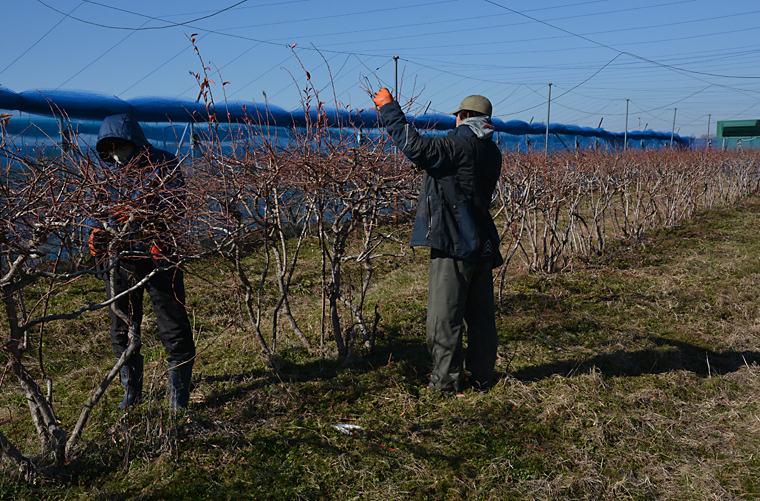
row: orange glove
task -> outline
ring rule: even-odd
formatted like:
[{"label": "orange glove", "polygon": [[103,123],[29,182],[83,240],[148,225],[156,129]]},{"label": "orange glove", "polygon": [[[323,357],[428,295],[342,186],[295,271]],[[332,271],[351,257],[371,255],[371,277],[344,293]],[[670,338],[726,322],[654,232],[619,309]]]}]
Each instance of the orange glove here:
[{"label": "orange glove", "polygon": [[384,106],[384,105],[389,103],[393,101],[393,97],[391,95],[389,90],[385,88],[381,88],[375,96],[373,100],[378,110]]},{"label": "orange glove", "polygon": [[142,222],[145,218],[145,214],[133,207],[129,205],[125,204],[121,204],[114,207],[112,213],[116,220],[123,224],[127,222],[131,217],[134,222]]},{"label": "orange glove", "polygon": [[94,229],[90,232],[89,239],[89,248],[91,253],[93,257],[98,258],[102,256],[105,252],[107,250],[109,237],[107,232],[103,230],[98,229]]},{"label": "orange glove", "polygon": [[175,254],[175,248],[172,244],[164,242],[159,243],[155,242],[151,244],[150,249],[151,257],[157,261],[168,260],[173,262],[176,261],[177,257]]},{"label": "orange glove", "polygon": [[164,256],[164,251],[163,247],[159,244],[154,243],[151,247],[150,250],[151,255],[155,258],[159,258]]},{"label": "orange glove", "polygon": [[126,223],[129,219],[131,215],[131,209],[129,205],[118,205],[114,207],[113,212],[114,217],[121,223]]}]

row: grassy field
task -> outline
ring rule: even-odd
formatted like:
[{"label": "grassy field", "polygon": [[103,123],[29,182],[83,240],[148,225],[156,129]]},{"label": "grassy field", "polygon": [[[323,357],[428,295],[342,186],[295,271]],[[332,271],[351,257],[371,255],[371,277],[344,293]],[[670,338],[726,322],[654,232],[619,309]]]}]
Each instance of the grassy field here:
[{"label": "grassy field", "polygon": [[[189,305],[199,348],[190,411],[173,414],[167,411],[164,355],[151,318],[144,322],[147,401],[125,417],[115,409],[122,392],[115,384],[93,414],[79,453],[64,472],[64,481],[29,486],[15,476],[7,462],[0,464],[0,499],[84,499],[123,500],[240,499],[484,500],[497,499],[663,499],[760,499],[760,214],[760,199],[750,198],[735,208],[703,213],[680,227],[652,232],[641,245],[614,244],[604,256],[575,267],[572,273],[546,276],[511,270],[504,299],[497,312],[500,340],[497,383],[487,394],[467,390],[461,399],[426,391],[431,366],[424,342],[428,253],[409,253],[409,258],[378,264],[368,304],[381,312],[377,349],[344,366],[331,357],[312,356],[282,337],[278,369],[264,367],[251,335],[245,331],[240,306],[230,296],[231,273],[220,267],[209,270],[194,264],[188,275]],[[57,376],[55,399],[60,420],[70,429],[86,393],[96,386],[111,363],[107,314],[101,312],[79,321],[48,326],[45,335],[46,368]],[[3,382],[0,419],[15,418],[1,430],[32,456],[36,446],[23,401],[10,379]],[[309,312],[298,321],[318,345],[320,312],[317,273],[296,277],[294,311]],[[92,280],[57,294],[60,302],[102,298],[101,284]],[[347,435],[332,425],[358,425]],[[315,260],[316,249],[307,247],[304,260]]]}]

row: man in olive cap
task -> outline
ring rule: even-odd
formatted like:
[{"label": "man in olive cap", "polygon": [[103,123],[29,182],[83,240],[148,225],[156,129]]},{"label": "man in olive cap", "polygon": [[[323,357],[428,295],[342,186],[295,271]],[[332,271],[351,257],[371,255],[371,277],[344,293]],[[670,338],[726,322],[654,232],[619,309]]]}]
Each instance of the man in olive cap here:
[{"label": "man in olive cap", "polygon": [[[461,393],[464,368],[471,372],[470,382],[475,389],[486,389],[492,384],[498,340],[495,322],[492,269],[502,265],[503,260],[499,252],[499,236],[488,208],[502,167],[501,152],[492,139],[494,131],[491,121],[492,105],[487,98],[477,95],[467,96],[456,111],[456,128],[446,136],[422,137],[408,122],[399,105],[387,89],[381,89],[373,99],[390,135],[398,148],[415,164],[424,171],[410,246],[428,246],[431,250],[426,340],[434,364],[429,389],[457,394]],[[467,327],[468,345],[465,355],[462,345],[463,322]]]}]

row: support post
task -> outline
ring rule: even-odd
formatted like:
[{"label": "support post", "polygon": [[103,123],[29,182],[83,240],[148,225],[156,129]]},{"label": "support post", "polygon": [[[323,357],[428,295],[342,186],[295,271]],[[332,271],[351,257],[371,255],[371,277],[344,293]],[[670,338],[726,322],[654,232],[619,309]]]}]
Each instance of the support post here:
[{"label": "support post", "polygon": [[393,57],[395,69],[395,84],[394,91],[396,99],[397,102],[401,103],[399,94],[398,83],[398,61],[399,57],[398,55],[394,55]]},{"label": "support post", "polygon": [[551,91],[552,83],[548,83],[549,89],[548,95],[547,116],[546,130],[545,143],[545,156],[548,155],[549,130],[550,116],[551,95]]},{"label": "support post", "polygon": [[[394,92],[396,100],[400,106],[401,102],[398,90],[398,62],[399,56],[395,54],[393,57],[395,69],[395,81]],[[399,204],[398,195],[396,195],[395,200],[395,208],[394,210],[395,226],[397,230],[399,226]],[[394,176],[396,176],[398,172],[397,155],[394,154]],[[397,149],[394,144],[393,150],[397,154]]]},{"label": "support post", "polygon": [[626,99],[626,116],[625,123],[624,144],[624,151],[627,150],[627,144],[628,146],[627,139],[628,126],[629,106],[629,99]]}]

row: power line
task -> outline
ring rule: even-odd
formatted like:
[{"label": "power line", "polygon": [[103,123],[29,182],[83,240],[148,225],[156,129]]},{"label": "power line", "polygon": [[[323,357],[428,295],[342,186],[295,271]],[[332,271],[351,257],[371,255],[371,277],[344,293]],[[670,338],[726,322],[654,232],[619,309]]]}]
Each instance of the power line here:
[{"label": "power line", "polygon": [[[405,33],[404,40],[412,38],[426,37],[432,35],[450,35],[456,33],[460,33],[476,31],[481,32],[487,29],[501,29],[509,27],[531,24],[528,22],[499,24],[485,27],[481,26],[469,28],[450,29],[443,31],[420,33],[412,35]],[[582,18],[646,9],[692,2],[697,0],[678,0],[665,4],[661,4],[646,6],[634,7],[623,9],[566,16],[551,19],[552,21]],[[435,24],[454,23],[461,24],[462,22],[477,19],[491,19],[495,16],[492,15],[488,16],[478,16],[466,18],[462,18],[440,21],[432,21],[402,25],[393,25],[391,29],[416,28],[423,26]],[[315,35],[310,35],[311,38],[337,35],[348,35],[356,33],[366,33],[368,30],[365,28],[349,31],[337,32]],[[363,43],[380,42],[387,42],[389,38],[385,34],[382,38],[363,40]],[[349,42],[340,42],[326,45],[327,47],[351,44],[356,44],[353,40]],[[378,27],[373,30],[385,32],[390,28],[386,27]],[[526,41],[527,40],[511,41],[510,43],[517,43]],[[482,42],[472,44],[464,44],[482,46]],[[407,49],[408,45],[403,46]],[[442,47],[450,47],[450,45]]]},{"label": "power line", "polygon": [[[277,25],[290,24],[302,22],[313,22],[322,20],[366,14],[373,14],[390,10],[387,7],[382,9],[378,9],[356,12],[345,13],[299,19],[270,22],[252,25],[238,26],[224,29],[227,31],[242,29],[247,29],[272,26]],[[409,5],[405,5],[404,9],[451,3],[457,2],[460,0],[436,0],[431,2]],[[332,33],[335,34],[342,34],[340,33]]]},{"label": "power line", "polygon": [[[570,92],[579,87],[590,80],[618,58],[623,54],[619,54],[613,58],[593,74],[578,84],[562,94],[554,99],[558,99]],[[522,110],[512,113],[515,114],[520,113],[534,109],[542,105],[540,104],[535,106]]]},{"label": "power line", "polygon": [[[170,62],[180,55],[187,51],[187,46],[174,55],[144,76],[122,91],[122,92],[116,95],[119,97],[134,87],[139,84],[159,70],[165,66]],[[204,37],[208,36],[208,32],[198,39],[199,40],[203,39]]]},{"label": "power line", "polygon": [[469,79],[476,81],[491,83],[499,83],[507,85],[516,85],[520,82],[512,82],[498,81],[487,79],[463,75],[453,72],[445,70],[432,66],[423,64],[417,61],[412,60],[404,58],[398,58],[401,60],[422,67],[430,69],[454,76],[462,78]]},{"label": "power line", "polygon": [[[64,86],[67,83],[83,72],[119,45],[136,33],[136,30],[129,33],[121,40],[108,49],[77,72],[57,87],[55,90],[57,90]],[[143,24],[144,25],[151,21],[150,20],[146,20]]]},{"label": "power line", "polygon": [[281,65],[285,63],[290,58],[294,57],[294,54],[290,53],[286,58],[272,66],[270,69],[262,73],[252,80],[228,96],[230,98],[249,86],[276,68],[281,67]]},{"label": "power line", "polygon": [[[311,0],[291,0],[289,1],[273,2],[271,3],[254,5],[252,6],[243,6],[235,7],[234,10],[238,11],[262,8],[263,7],[277,6],[281,6],[289,4],[300,3],[305,3]],[[205,11],[191,12],[187,12],[179,14],[166,14],[162,17],[178,17],[192,15],[203,14],[211,12],[217,12],[212,10],[203,10]]]},{"label": "power line", "polygon": [[757,102],[744,110],[732,116],[725,120],[730,120],[735,118],[745,113],[751,109],[759,105],[760,103],[760,101]]},{"label": "power line", "polygon": [[[730,30],[726,31],[707,33],[683,37],[670,38],[626,43],[621,45],[632,45],[659,44],[664,42],[681,41],[743,32],[759,30],[759,26],[754,26],[747,28]],[[513,52],[489,52],[479,51],[474,53],[455,52],[447,52],[445,56],[457,56],[461,57],[472,56],[490,56],[509,55]],[[569,36],[558,36],[556,37],[545,37],[515,40],[494,43],[494,45],[499,43],[504,44],[518,44],[532,42],[569,38]],[[560,50],[569,50],[586,49],[586,47],[576,47],[574,48],[554,49],[556,48],[534,51],[530,51],[534,53],[554,53]],[[441,48],[462,47],[473,45],[482,47],[482,43],[476,44],[457,44],[437,46],[432,46],[428,48]],[[477,63],[449,63],[465,66],[471,66],[478,65]],[[760,78],[760,77],[733,77],[736,78]],[[595,32],[591,34],[611,33],[609,32]],[[621,55],[630,53],[619,51]],[[705,62],[708,60],[701,60],[698,62]],[[420,49],[424,47],[416,47],[416,49]],[[527,51],[520,51],[523,53],[529,52]]]},{"label": "power line", "polygon": [[25,51],[9,64],[0,72],[0,76],[3,73],[24,56],[39,43],[57,27],[65,20],[76,10],[85,2],[83,2],[75,6],[68,14],[64,14],[64,17],[49,30],[43,35],[33,44]]},{"label": "power line", "polygon": [[[127,10],[102,4],[89,0],[83,0],[83,1],[122,12],[138,16],[144,17],[148,19],[140,28],[127,28],[110,26],[98,23],[91,22],[65,14],[39,0],[37,1],[51,9],[75,20],[100,27],[116,29],[127,29],[134,32],[143,30],[143,26],[151,20],[155,20],[163,22],[167,22],[166,20]],[[257,45],[264,43],[272,45],[276,45],[282,47],[291,47],[287,44],[282,44],[264,40],[252,39],[254,38],[233,35],[218,31],[205,29],[188,25],[196,20],[179,23],[175,23],[162,27],[165,28],[186,25],[186,26],[206,32],[207,35],[212,33],[224,36],[258,42]],[[244,0],[222,10],[216,11],[213,14],[196,19],[197,20],[208,18],[233,8],[247,1],[248,0]],[[79,74],[96,61],[103,57],[104,54],[97,58],[64,83],[66,83]],[[124,91],[128,90],[148,76],[163,67],[163,65],[147,75]],[[325,51],[336,54],[355,54],[351,52]],[[108,52],[128,38],[130,34],[108,50]],[[245,88],[263,75],[263,74],[244,86]],[[167,63],[176,57],[176,55],[168,60]],[[273,68],[264,73],[265,74],[275,68]],[[369,57],[375,57],[377,56],[367,55]],[[240,88],[236,93],[242,90]]]},{"label": "power line", "polygon": [[[323,92],[326,88],[332,84],[334,86],[335,83],[342,71],[345,67],[351,57],[351,55],[347,55],[346,59],[338,70],[333,76],[332,74],[331,82],[322,87],[318,92]],[[361,65],[360,64],[356,66],[355,65],[354,69]],[[329,70],[329,65],[328,68]]]},{"label": "power line", "polygon": [[[145,22],[141,27],[137,28],[114,26],[97,23],[78,18],[65,13],[47,4],[41,0],[36,0],[46,7],[65,16],[84,23],[104,28],[113,29],[137,31],[146,30],[157,30],[187,25],[190,23],[195,22],[212,17],[231,9],[249,0],[242,0],[235,4],[215,12],[209,15],[201,17],[181,23],[174,23],[166,26],[144,27]],[[127,13],[149,17],[126,10],[110,6],[89,0],[83,0],[83,2],[89,3]]]},{"label": "power line", "polygon": [[[180,26],[186,26],[193,29],[207,33],[237,39],[262,43],[279,47],[290,48],[292,44],[271,41],[227,33],[221,31],[208,29],[197,26],[193,26],[189,24],[194,21],[189,21],[182,23],[175,23],[169,26],[165,26],[164,28]],[[123,27],[117,27],[105,25],[88,21],[65,14],[49,6],[40,0],[36,0],[51,9],[75,20],[92,25],[112,29],[120,29],[138,31],[139,29]],[[114,7],[103,4],[97,4],[112,9],[122,11],[122,12],[162,22],[168,22],[167,20],[124,9]],[[356,54],[368,57],[382,57],[381,55],[375,54],[363,54],[351,51],[322,50],[326,52],[337,54]],[[302,47],[307,50],[317,50],[306,47]],[[238,3],[224,10],[227,10],[242,2]],[[203,18],[208,18],[208,15]],[[218,13],[223,11],[216,11]]]},{"label": "power line", "polygon": [[[661,24],[592,32],[583,35],[586,36],[642,30],[646,29],[669,28],[679,25],[710,21],[714,20],[760,13],[759,10],[686,21]],[[445,45],[415,46],[414,50],[429,49],[445,49],[453,47],[467,47],[471,46],[482,47],[484,43],[480,41],[469,43],[459,42]],[[753,27],[746,30],[732,30],[682,38],[662,40],[650,40],[623,45],[655,43],[660,43],[664,41],[680,40],[733,33],[740,31],[746,31],[750,29],[758,29]],[[550,19],[550,21],[565,20],[580,17],[586,18],[590,15],[602,15],[652,7],[651,6],[626,9]],[[545,37],[530,39],[513,40],[498,42],[490,42],[489,45],[523,43],[530,41],[539,41],[563,38],[566,36],[559,36],[555,37]],[[480,27],[457,30],[458,32],[510,27],[528,23],[513,23],[497,25],[486,27]],[[394,28],[413,27],[430,24],[435,24],[453,22],[448,20],[419,24],[394,26]],[[366,32],[366,30],[357,30],[349,32],[333,33],[335,34],[348,34]],[[468,20],[484,18],[490,18],[494,16],[479,16],[471,18],[464,18]],[[426,36],[438,34],[443,32],[424,33],[416,36]],[[553,48],[537,52],[555,52],[559,49]],[[660,4],[656,6],[674,5],[683,2],[675,2],[670,4]],[[495,55],[505,54],[502,52],[488,53]],[[459,53],[458,55],[474,55],[470,53]],[[481,50],[477,55],[484,55]],[[341,45],[346,42],[342,42],[334,45]],[[383,27],[378,29],[387,30]]]},{"label": "power line", "polygon": [[[425,26],[454,23],[460,24],[464,22],[482,19],[492,19],[495,15],[481,15],[468,17],[435,21],[417,22],[406,24],[394,24],[391,28],[394,29],[417,28]],[[362,26],[360,29],[339,32],[333,31],[326,34],[308,35],[311,38],[340,35],[349,35],[357,33],[367,33],[373,31],[387,31],[390,27],[385,26],[373,27]],[[610,0],[589,0],[591,1],[578,2],[556,6],[528,10],[525,12],[530,12],[546,10],[555,10],[566,7],[570,7],[577,8],[578,6],[609,1]],[[235,29],[245,29],[255,27],[269,26],[269,24],[261,24],[235,27],[226,29],[228,31]],[[404,6],[407,8],[430,5],[439,5],[446,2],[437,1],[430,4],[419,4]],[[306,21],[311,21],[314,19],[304,19],[293,21],[283,21],[275,24],[287,24]],[[358,13],[349,13],[351,14],[326,16],[317,19],[327,19],[337,17],[360,14]],[[356,43],[352,40],[351,42],[341,42],[332,45],[342,45]],[[369,42],[380,41],[387,41],[387,38],[368,40]],[[439,34],[442,32],[435,32],[433,33],[427,33],[417,36],[427,36],[431,34]],[[529,23],[513,23],[501,26],[509,26]],[[471,31],[476,28],[468,29],[457,30],[458,32]],[[681,3],[694,0],[680,0],[674,3]],[[384,9],[377,11],[366,11],[369,12],[381,12],[389,9]],[[447,29],[444,33],[448,34],[453,32]],[[582,16],[569,16],[572,18]],[[501,16],[505,16],[509,14],[501,14]]]},{"label": "power line", "polygon": [[668,104],[656,108],[652,108],[645,111],[654,111],[665,108],[669,108],[698,94],[714,86],[714,84],[711,84],[683,98]]},{"label": "power line", "polygon": [[[428,69],[436,73],[439,78],[448,75],[453,75],[457,79],[468,80],[475,83],[471,87],[485,88],[491,86],[509,86],[503,92],[497,91],[493,92],[503,98],[500,102],[507,102],[511,100],[516,103],[527,104],[526,101],[520,102],[525,94],[521,86],[526,86],[531,84],[524,82],[533,80],[532,75],[540,75],[539,68],[535,68],[535,71],[520,72],[531,76],[527,78],[523,76],[508,76],[502,71],[509,71],[508,68],[518,68],[517,66],[511,67],[495,65],[479,65],[483,70],[472,69],[473,65],[458,63],[454,66],[448,66],[453,61],[438,61],[430,63],[421,58],[412,56],[407,52],[407,58],[402,59],[407,63],[417,65],[421,71],[418,73],[422,78],[426,78],[425,83],[427,86],[429,80],[426,76],[432,76],[430,72],[424,71],[424,69]],[[575,67],[566,67],[569,65],[558,65],[546,69],[555,71],[560,70],[564,72],[561,76],[567,81],[580,81],[580,83],[570,87],[566,90],[559,86],[558,89],[562,94],[554,99],[563,98],[563,102],[558,106],[564,106],[573,111],[577,111],[583,113],[587,113],[566,106],[569,104],[572,106],[582,105],[583,101],[576,96],[581,96],[596,100],[601,105],[608,107],[610,104],[600,100],[598,96],[585,96],[575,90],[582,87],[595,89],[588,94],[594,93],[600,86],[599,82],[608,82],[611,74],[618,75],[625,71],[637,71],[643,76],[645,80],[651,80],[653,78],[655,70],[651,70],[648,72],[637,69],[635,65],[645,63],[652,66],[652,61],[645,58],[638,57],[628,52],[601,44],[594,45],[615,50],[616,56],[605,64],[604,60],[600,61],[599,65],[604,65],[600,68],[597,66],[592,69],[591,64],[576,64]],[[351,64],[350,57],[352,54],[356,58],[360,65],[362,65],[372,74],[377,75],[377,71],[384,66],[375,67],[379,65],[372,63],[376,63],[368,58],[384,57],[384,64],[388,64],[391,60],[389,56],[385,56],[380,52],[369,51],[369,55],[361,52],[333,50],[328,49],[323,52],[333,54],[344,54],[348,55],[342,63],[342,65],[334,77],[340,78],[343,83],[341,87],[347,84],[346,77],[355,71],[355,65]],[[753,51],[748,51],[743,53],[735,51],[724,55],[718,52],[714,57],[709,58],[702,56],[706,53],[702,51],[699,61],[693,61],[694,64],[690,61],[688,65],[694,67],[699,68],[700,64],[703,68],[707,68],[704,65],[712,63],[711,68],[713,71],[720,66],[727,68],[732,65],[738,64],[745,61],[747,62],[747,67],[753,67],[751,61],[753,61]],[[280,47],[287,47],[287,44],[276,43],[271,40],[259,40],[244,36],[238,36],[229,34],[224,32],[192,27],[190,29],[197,29],[205,36],[212,34],[217,34],[222,36],[255,42],[254,46],[245,50],[243,53],[229,61],[219,69],[229,66],[259,45],[263,43]],[[675,73],[668,79],[673,81],[678,77],[674,74],[684,72],[695,74],[692,78],[697,75],[702,74],[710,76],[727,77],[727,75],[714,75],[716,74],[690,70],[683,70],[677,63],[667,64],[672,62],[667,60],[663,61],[660,57],[654,66],[667,67],[673,70]],[[685,93],[682,87],[678,89],[672,88],[659,88],[660,92],[656,97],[663,97],[667,95],[672,98],[678,98],[674,93],[679,92],[681,96]],[[174,58],[170,59],[142,78],[123,91],[126,92],[153,74],[161,68],[165,66]],[[716,84],[716,87],[742,92],[753,93],[760,92],[750,89],[741,89],[729,86]],[[260,75],[247,85],[264,77],[270,72],[280,66],[288,59],[293,56],[289,56],[286,60]],[[700,22],[701,20],[686,21],[675,23],[670,23],[665,25],[661,24],[656,26],[669,26],[678,24],[693,23]],[[434,93],[444,80],[436,81],[434,87],[428,86]],[[635,60],[631,60],[625,61],[619,57],[623,54],[631,55]],[[124,9],[115,9],[121,12],[125,12],[150,18],[150,16],[146,16],[135,12],[131,12]],[[169,21],[153,17],[158,23],[162,25],[170,24]],[[751,12],[739,14],[732,14],[724,16],[718,16],[715,18],[730,17],[741,15],[751,14]],[[646,29],[651,27],[640,27],[614,31],[626,31]],[[482,42],[478,44],[484,47],[493,45],[498,42]],[[88,3],[105,7],[110,8],[112,7],[89,0]],[[334,16],[322,16],[322,18],[337,17],[344,17],[352,14],[341,14]],[[688,58],[680,58],[673,56],[672,61],[680,62]],[[193,21],[188,21],[184,23],[170,23],[174,26],[186,25]],[[714,96],[719,96],[717,89],[710,93],[710,97]],[[416,45],[413,46],[409,45],[409,51],[419,49]],[[307,50],[313,50],[308,47],[299,46],[298,50],[304,49]],[[754,80],[752,84],[742,85],[742,87],[754,87]],[[235,76],[236,81],[247,80],[238,76]],[[696,77],[698,81],[704,82],[704,86],[710,83]],[[556,6],[540,9],[533,10],[546,10],[556,8]],[[456,20],[450,21],[434,21],[438,23],[454,22]],[[88,65],[88,67],[104,56],[102,54],[100,57]],[[259,6],[247,7],[238,6],[237,9],[244,8],[254,8]],[[695,85],[691,85],[689,90],[697,90]],[[530,66],[520,66],[521,69],[530,69]],[[722,60],[726,60],[725,64],[715,64]],[[601,70],[605,70],[603,77],[599,77]],[[568,75],[575,75],[572,79],[564,78]],[[598,0],[595,2],[583,2],[586,3],[601,3],[602,0]],[[700,102],[705,100],[704,96],[696,100]],[[592,72],[591,76],[584,76],[581,72],[588,74]],[[507,79],[512,80],[517,80],[520,82],[508,82]],[[587,84],[591,79],[595,79],[592,84]],[[688,100],[692,95],[680,99]],[[728,33],[735,33],[740,30],[733,30]],[[353,14],[356,15],[365,13],[364,11]],[[596,11],[587,15],[597,15]],[[448,89],[453,90],[449,84],[447,82]],[[570,36],[576,37],[574,33],[569,33]],[[594,108],[594,103],[588,103],[591,104],[590,108]],[[648,39],[646,43],[655,43]],[[388,46],[384,46],[384,51],[388,50]],[[697,92],[705,92],[706,88]],[[300,20],[295,20],[291,22],[300,22]],[[725,70],[727,74],[733,72]],[[417,26],[427,23],[415,24]],[[658,99],[659,103],[665,101]],[[614,60],[616,65],[611,65]],[[524,12],[532,12],[532,10],[528,10]],[[440,91],[433,95],[439,95]],[[645,99],[649,102],[649,96]],[[621,80],[620,84],[626,83]],[[226,0],[233,2],[237,0]],[[744,77],[747,78],[757,78],[755,77]],[[244,89],[237,89],[238,92]],[[450,2],[440,2],[444,4]],[[458,20],[465,19],[466,18],[463,17]],[[356,43],[356,39],[351,42]],[[709,35],[699,35],[702,36],[711,36]],[[540,104],[535,107],[543,106]],[[501,14],[505,16],[510,14]],[[523,25],[528,23],[519,23]],[[584,34],[585,37],[590,34]],[[621,88],[626,85],[620,85]],[[493,16],[484,16],[487,17],[495,17]],[[482,23],[485,24],[493,24],[491,23]],[[457,45],[463,46],[461,43]],[[451,56],[451,52],[447,55]],[[355,37],[360,40],[360,37]],[[180,52],[175,57],[182,53]],[[479,55],[484,55],[480,52]],[[178,18],[172,17],[176,20]],[[303,79],[298,78],[299,81]]]},{"label": "power line", "polygon": [[514,13],[540,23],[561,31],[578,38],[582,39],[599,46],[646,61],[652,64],[671,69],[684,72],[716,77],[727,78],[752,79],[760,79],[758,76],[742,76],[722,75],[685,69],[658,62],[626,51],[622,51],[613,47],[561,28],[533,17],[497,3],[491,0],[483,0],[486,2]]}]

